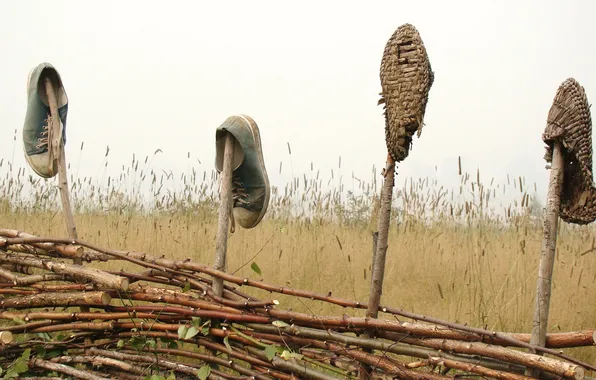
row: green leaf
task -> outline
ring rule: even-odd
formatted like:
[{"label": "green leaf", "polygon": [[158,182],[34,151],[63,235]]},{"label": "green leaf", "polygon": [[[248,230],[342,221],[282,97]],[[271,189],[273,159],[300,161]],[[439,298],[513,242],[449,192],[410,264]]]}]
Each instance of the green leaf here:
[{"label": "green leaf", "polygon": [[211,321],[209,318],[203,325],[201,329],[201,331],[202,335],[207,336],[209,335],[209,330],[211,325]]},{"label": "green leaf", "polygon": [[62,356],[63,354],[62,350],[58,349],[53,349],[46,352],[45,359],[50,359],[54,357]]},{"label": "green leaf", "polygon": [[229,351],[232,351],[232,349],[230,345],[228,340],[229,336],[226,336],[223,341],[225,345]]},{"label": "green leaf", "polygon": [[207,365],[205,365],[199,369],[197,373],[197,377],[202,380],[206,380],[208,376],[209,376],[211,372],[211,368]]},{"label": "green leaf", "polygon": [[131,346],[136,349],[142,349],[146,342],[146,339],[142,337],[132,337],[129,341]]},{"label": "green leaf", "polygon": [[178,343],[176,341],[173,341],[169,342],[167,346],[169,347],[167,348],[173,349],[177,349],[178,347]]},{"label": "green leaf", "polygon": [[46,340],[47,341],[51,341],[52,339],[51,335],[50,335],[47,333],[36,333],[36,335],[42,339]]},{"label": "green leaf", "polygon": [[154,340],[147,340],[146,342],[147,346],[149,346],[151,348],[155,349],[156,347],[156,341]]},{"label": "green leaf", "polygon": [[185,339],[186,334],[188,330],[188,327],[185,325],[181,325],[177,331],[179,340],[180,339]]},{"label": "green leaf", "polygon": [[193,326],[189,328],[186,333],[185,339],[190,339],[197,335],[199,333],[199,329]]},{"label": "green leaf", "polygon": [[182,289],[183,294],[184,293],[188,292],[191,288],[191,286],[190,282],[187,281]]},{"label": "green leaf", "polygon": [[27,361],[16,361],[13,367],[14,371],[18,374],[25,372],[28,370],[28,366]]},{"label": "green leaf", "polygon": [[174,372],[172,370],[166,379],[167,380],[176,380],[176,377]]},{"label": "green leaf", "polygon": [[122,340],[119,340],[117,343],[117,348],[122,348],[125,344],[126,343]]},{"label": "green leaf", "polygon": [[298,360],[301,360],[304,356],[304,355],[297,353],[293,352],[290,354],[290,358],[294,358]]},{"label": "green leaf", "polygon": [[44,358],[46,351],[44,347],[40,345],[37,345],[35,346],[36,356],[40,358]]},{"label": "green leaf", "polygon": [[290,325],[283,321],[279,320],[272,322],[273,325],[281,328],[290,326]]},{"label": "green leaf", "polygon": [[262,274],[261,271],[260,267],[258,266],[256,262],[253,262],[251,265],[251,269],[255,272],[260,275]]},{"label": "green leaf", "polygon": [[202,323],[202,319],[199,317],[192,317],[192,325],[196,327],[200,327]]},{"label": "green leaf", "polygon": [[30,357],[30,355],[31,349],[27,348],[29,349],[24,350],[23,354],[21,356],[22,359],[26,361],[29,361]]},{"label": "green leaf", "polygon": [[280,356],[285,360],[289,360],[290,359],[291,355],[290,351],[286,350],[284,350]]},{"label": "green leaf", "polygon": [[271,361],[274,357],[277,352],[277,348],[276,345],[268,345],[264,350],[266,356],[269,361]]}]

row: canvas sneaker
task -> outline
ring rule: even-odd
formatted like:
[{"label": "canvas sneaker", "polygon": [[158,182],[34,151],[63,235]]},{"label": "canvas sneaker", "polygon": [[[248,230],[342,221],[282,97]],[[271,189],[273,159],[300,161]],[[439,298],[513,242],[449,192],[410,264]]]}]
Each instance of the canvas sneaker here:
[{"label": "canvas sneaker", "polygon": [[242,227],[247,229],[255,227],[261,221],[267,210],[270,196],[270,187],[263,156],[259,129],[256,123],[251,117],[244,115],[235,115],[226,119],[216,130],[216,169],[220,174],[223,169],[223,162],[226,132],[232,133],[234,140],[234,155],[232,167],[233,172],[232,176],[233,212],[232,216]]},{"label": "canvas sneaker", "polygon": [[61,138],[65,144],[65,132],[68,107],[68,99],[58,71],[49,63],[43,62],[29,72],[27,94],[27,107],[23,131],[23,146],[26,160],[33,170],[40,176],[46,178],[54,177],[57,173],[57,163],[53,153],[52,140],[53,136],[50,126],[50,108],[44,82],[45,78],[49,78],[52,82],[55,91],[60,122]]}]

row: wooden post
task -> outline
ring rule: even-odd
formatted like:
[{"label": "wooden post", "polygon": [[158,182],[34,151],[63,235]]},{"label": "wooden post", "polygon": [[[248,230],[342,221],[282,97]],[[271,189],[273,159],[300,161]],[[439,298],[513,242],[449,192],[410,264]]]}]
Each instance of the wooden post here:
[{"label": "wooden post", "polygon": [[[53,133],[49,134],[52,139],[51,144],[53,159],[57,160],[58,170],[58,185],[61,198],[62,208],[65,220],[68,237],[74,239],[78,239],[78,235],[74,219],[70,198],[68,183],[65,154],[64,143],[58,110],[56,95],[50,78],[46,77],[44,80],[51,115],[49,129]],[[82,258],[76,255],[73,259],[73,264],[78,265],[82,265]],[[89,306],[80,306],[80,312],[90,312]],[[84,343],[90,344],[92,339],[86,338]]]},{"label": "wooden post", "polygon": [[[378,238],[379,234],[378,230],[372,233],[372,250],[371,273],[371,285],[373,280],[373,273],[375,273],[376,260],[377,254]],[[370,378],[371,366],[361,362],[360,366],[358,376],[359,374],[359,380],[365,380]],[[367,331],[363,336],[370,338],[374,335],[372,331]],[[362,350],[366,352],[372,353],[374,350],[366,348]]]},{"label": "wooden post", "polygon": [[378,239],[379,233],[377,229],[372,235],[372,243],[373,241],[372,248],[373,246],[372,252],[371,271],[371,282],[372,280],[372,273],[374,273],[376,260],[375,261],[376,256]]},{"label": "wooden post", "polygon": [[[378,310],[382,293],[386,257],[386,253],[388,248],[388,236],[389,230],[393,188],[394,187],[395,165],[394,161],[388,154],[384,176],[385,178],[381,192],[377,231],[373,235],[373,247],[371,279],[368,306],[366,314],[366,318],[377,318],[378,314]],[[359,380],[369,379],[371,367],[362,365],[359,370]],[[375,334],[371,329],[363,334],[365,338],[373,338]]]},{"label": "wooden post", "polygon": [[[51,123],[50,128],[52,132],[51,135],[52,139],[51,144],[54,161],[57,160],[58,168],[58,184],[61,197],[62,208],[64,213],[68,236],[73,239],[77,239],[78,237],[70,200],[67,175],[64,145],[55,91],[52,82],[47,76],[44,81],[51,114]],[[74,263],[80,265],[83,263],[80,257],[74,259]]]},{"label": "wooden post", "polygon": [[[232,134],[228,132],[225,139],[225,144],[223,160],[223,167],[221,175],[220,199],[218,225],[216,240],[216,255],[214,268],[220,271],[226,271],[227,263],[227,246],[229,222],[233,206],[232,191],[232,168],[234,152],[234,138]],[[223,293],[223,279],[215,277],[213,277],[213,290],[216,295],[221,297]]]},{"label": "wooden post", "polygon": [[[553,153],[547,199],[546,210],[543,223],[543,238],[537,284],[535,307],[533,321],[533,325],[530,343],[539,346],[545,346],[550,302],[552,278],[554,267],[556,248],[560,203],[560,198],[563,182],[563,171],[564,163],[561,145],[559,141],[555,141],[553,145]],[[527,369],[526,375],[535,377],[539,377],[539,370]]]},{"label": "wooden post", "polygon": [[376,252],[373,258],[370,291],[368,307],[366,316],[370,318],[377,318],[383,284],[386,257],[386,253],[388,248],[388,238],[390,219],[395,170],[395,164],[392,158],[388,155],[385,171],[385,178],[381,194],[378,223],[378,235],[376,245]]}]

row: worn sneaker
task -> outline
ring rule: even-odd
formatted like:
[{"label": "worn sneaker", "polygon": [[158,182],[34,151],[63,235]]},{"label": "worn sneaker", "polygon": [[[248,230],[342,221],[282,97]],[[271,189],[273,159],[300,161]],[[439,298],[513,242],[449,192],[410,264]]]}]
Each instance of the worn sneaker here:
[{"label": "worn sneaker", "polygon": [[224,155],[226,131],[231,133],[235,139],[232,169],[233,218],[244,228],[248,229],[257,226],[267,211],[270,195],[270,188],[262,151],[259,129],[255,121],[247,115],[235,115],[226,119],[216,131],[216,169],[221,173],[223,169],[223,159]]},{"label": "worn sneaker", "polygon": [[49,78],[52,82],[55,91],[62,135],[62,140],[65,144],[65,131],[68,108],[68,99],[58,71],[50,64],[44,62],[31,70],[28,78],[27,101],[27,108],[23,130],[23,146],[26,160],[34,171],[40,176],[46,178],[54,177],[57,173],[57,163],[53,153],[50,123],[50,109],[44,82],[45,78]]}]

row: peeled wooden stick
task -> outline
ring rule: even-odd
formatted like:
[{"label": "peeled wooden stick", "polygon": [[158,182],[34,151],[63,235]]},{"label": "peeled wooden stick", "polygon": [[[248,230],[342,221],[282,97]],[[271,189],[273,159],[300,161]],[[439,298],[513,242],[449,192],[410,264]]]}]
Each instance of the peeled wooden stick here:
[{"label": "peeled wooden stick", "polygon": [[[72,242],[61,244],[56,244],[47,242],[37,243],[32,243],[33,248],[28,246],[24,246],[20,244],[16,244],[6,245],[8,244],[5,239],[0,239],[0,246],[4,248],[18,252],[31,253],[46,255],[53,252],[57,252],[61,255],[71,257],[80,256],[83,252],[83,247],[72,245]],[[0,231],[0,236],[7,238],[36,238],[36,236],[20,231],[12,229],[6,229],[2,228]]]},{"label": "peeled wooden stick", "polygon": [[[545,346],[550,303],[552,278],[554,267],[556,248],[560,203],[560,197],[563,184],[564,172],[563,174],[564,163],[561,144],[558,140],[553,143],[553,152],[547,200],[546,214],[543,223],[543,239],[537,284],[535,308],[534,312],[532,333],[530,343],[539,346]],[[527,370],[526,375],[537,377],[540,372],[536,370],[532,371]]]},{"label": "peeled wooden stick", "polygon": [[6,309],[11,308],[19,309],[20,308],[57,307],[88,305],[108,305],[112,298],[107,292],[78,292],[76,293],[43,293],[19,297],[16,297],[0,300],[0,308]]},{"label": "peeled wooden stick", "polygon": [[16,254],[6,253],[0,257],[0,262],[4,262],[9,263],[29,266],[48,270],[55,273],[71,275],[76,278],[86,279],[111,289],[122,291],[127,291],[129,283],[127,278],[109,274],[99,269],[80,266],[46,260],[23,256]]},{"label": "peeled wooden stick", "polygon": [[[232,190],[232,168],[234,153],[234,138],[232,134],[228,132],[226,136],[223,161],[223,168],[221,176],[220,201],[219,208],[218,229],[216,239],[216,254],[214,266],[218,271],[226,272],[227,264],[227,244],[229,223],[233,205]],[[223,279],[219,277],[213,277],[213,290],[216,296],[221,297],[223,292]]]},{"label": "peeled wooden stick", "polygon": [[[53,158],[57,160],[58,172],[58,186],[61,198],[62,207],[68,236],[73,239],[77,239],[78,235],[74,219],[70,198],[68,183],[64,144],[64,138],[61,127],[56,96],[51,79],[47,76],[44,80],[51,116],[51,123],[50,128],[51,132],[49,136],[52,140],[50,145],[54,153]],[[82,265],[82,259],[80,255],[81,252],[76,253],[80,253],[72,258],[75,265]],[[88,312],[90,309],[82,305],[81,312]]]},{"label": "peeled wooden stick", "polygon": [[[219,271],[209,266],[186,260],[172,260],[161,257],[154,257],[141,252],[129,252],[104,249],[82,241],[74,241],[66,239],[35,237],[25,238],[6,238],[7,242],[11,244],[22,244],[45,243],[79,245],[90,249],[144,266],[155,268],[159,270],[184,270],[203,273],[216,277],[220,277],[226,281],[240,285],[251,286],[274,292],[309,298],[353,308],[365,308],[366,304],[361,302],[343,299],[308,291],[277,286],[236,276]],[[534,345],[518,339],[513,335],[445,321],[438,318],[409,312],[398,308],[384,307],[379,306],[380,310],[391,314],[400,315],[412,319],[441,325],[452,329],[497,339],[502,344],[506,343],[511,346],[524,347],[534,351],[546,353],[566,360],[591,370],[596,370],[596,366],[577,360],[552,349]],[[360,320],[351,318],[338,321],[333,317],[314,317],[310,315],[274,309],[270,311],[271,315],[291,322],[296,319],[308,322],[312,325],[323,323],[330,326],[353,326],[356,321],[356,327],[386,329],[390,331],[402,332],[409,330],[403,326],[398,326],[394,329],[387,325],[397,322],[361,318]],[[137,310],[150,310],[142,306],[138,306]],[[111,306],[110,310],[121,310]],[[261,322],[254,320],[255,324]],[[188,272],[183,274],[188,277]]]},{"label": "peeled wooden stick", "polygon": [[431,357],[429,360],[430,364],[438,366],[443,366],[447,368],[476,373],[480,375],[501,380],[530,380],[531,378],[526,376],[490,369],[477,364],[463,362],[437,357]]},{"label": "peeled wooden stick", "polygon": [[385,172],[385,178],[382,190],[379,213],[378,224],[378,235],[376,243],[376,251],[373,260],[369,301],[366,316],[370,318],[377,318],[383,285],[386,254],[388,247],[388,238],[391,210],[392,196],[394,184],[395,164],[392,158],[388,154]]},{"label": "peeled wooden stick", "polygon": [[[65,160],[65,156],[63,138],[61,129],[56,96],[54,88],[50,78],[46,77],[44,81],[49,104],[51,115],[52,144],[52,148],[54,151],[54,157],[58,162],[58,173],[59,179],[58,183],[67,230],[69,237],[74,239],[78,238],[71,205],[68,187],[68,183]],[[80,258],[74,258],[74,264],[82,265]]]},{"label": "peeled wooden stick", "polygon": [[12,343],[13,339],[13,334],[9,331],[3,331],[1,332],[0,333],[0,343],[5,344],[7,344]]},{"label": "peeled wooden stick", "polygon": [[105,377],[101,377],[87,371],[80,370],[63,364],[58,363],[54,363],[46,360],[36,358],[32,358],[29,363],[30,366],[36,367],[52,371],[63,373],[74,377],[79,379],[92,380],[111,380]]},{"label": "peeled wooden stick", "polygon": [[[147,349],[151,354],[160,353],[189,356],[195,359],[218,364],[223,367],[228,367],[246,376],[253,376],[253,378],[262,379],[268,378],[256,372],[251,370],[236,363],[219,358],[213,355],[209,355],[197,353],[188,353],[182,350],[164,349],[157,348],[155,349]],[[123,362],[136,362],[151,363],[150,360],[155,361],[155,356],[136,355],[120,352],[111,351],[94,348],[91,348],[87,351],[92,355],[98,355],[117,359]]]},{"label": "peeled wooden stick", "polygon": [[113,367],[121,371],[123,371],[138,375],[142,375],[146,373],[146,369],[138,366],[135,366],[127,362],[108,357],[103,357],[99,355],[87,356],[80,355],[72,356],[67,356],[63,355],[63,356],[52,358],[51,362],[57,363],[80,364],[88,364],[99,367]]}]

